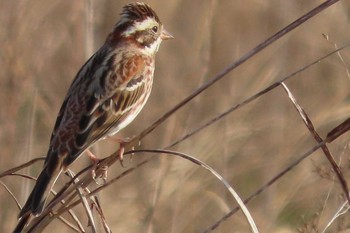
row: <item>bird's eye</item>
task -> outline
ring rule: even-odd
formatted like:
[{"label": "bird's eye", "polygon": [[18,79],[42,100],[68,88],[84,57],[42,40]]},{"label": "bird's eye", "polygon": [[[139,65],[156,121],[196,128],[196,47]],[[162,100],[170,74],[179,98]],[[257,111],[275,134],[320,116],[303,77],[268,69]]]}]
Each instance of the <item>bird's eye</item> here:
[{"label": "bird's eye", "polygon": [[152,27],[152,30],[155,34],[158,30],[158,27],[157,26],[153,26],[155,27]]}]

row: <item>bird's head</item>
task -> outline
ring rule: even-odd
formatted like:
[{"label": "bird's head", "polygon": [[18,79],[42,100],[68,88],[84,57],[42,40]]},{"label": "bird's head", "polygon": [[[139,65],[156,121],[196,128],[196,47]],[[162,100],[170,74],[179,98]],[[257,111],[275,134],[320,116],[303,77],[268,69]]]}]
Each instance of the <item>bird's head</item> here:
[{"label": "bird's head", "polygon": [[173,36],[165,30],[159,18],[151,7],[144,3],[138,3],[131,3],[125,6],[124,7],[120,19],[117,23],[114,30],[111,34],[117,33],[118,37],[117,38],[134,44],[143,49],[144,53],[148,55],[154,55],[158,50],[160,45],[163,40],[167,40],[173,38]]}]

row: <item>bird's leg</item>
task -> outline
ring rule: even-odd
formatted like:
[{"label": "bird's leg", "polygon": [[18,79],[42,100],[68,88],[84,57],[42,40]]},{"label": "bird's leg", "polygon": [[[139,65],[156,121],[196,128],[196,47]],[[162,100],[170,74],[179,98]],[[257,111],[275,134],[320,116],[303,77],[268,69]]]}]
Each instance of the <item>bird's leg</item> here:
[{"label": "bird's leg", "polygon": [[[93,164],[92,172],[92,176],[96,183],[96,184],[101,185],[103,185],[105,182],[106,184],[107,176],[108,166],[104,166],[100,168],[98,167],[98,165],[101,160],[102,159],[100,159],[88,149],[87,148],[86,152],[88,156],[91,160]],[[125,145],[130,142],[130,139],[128,138],[123,139],[114,137],[109,137],[107,138],[119,144],[118,158],[122,167],[125,167],[123,162],[125,149]],[[100,184],[97,180],[98,176],[97,178],[96,171],[98,169],[102,169],[101,170],[102,173],[100,177],[103,179],[103,184]]]},{"label": "bird's leg", "polygon": [[103,185],[105,183],[106,183],[107,177],[108,166],[104,166],[100,168],[102,173],[100,177],[103,179],[103,180],[103,184],[101,184],[97,181],[97,177],[98,178],[96,174],[96,170],[98,169],[98,165],[100,161],[99,157],[98,159],[89,149],[87,150],[86,151],[88,156],[91,160],[93,164],[92,173],[92,177],[98,185]]},{"label": "bird's leg", "polygon": [[123,163],[125,149],[125,145],[129,143],[130,141],[130,139],[128,138],[124,138],[124,139],[113,137],[111,137],[107,138],[118,143],[119,145],[119,149],[118,156],[120,163],[122,167],[125,167]]}]

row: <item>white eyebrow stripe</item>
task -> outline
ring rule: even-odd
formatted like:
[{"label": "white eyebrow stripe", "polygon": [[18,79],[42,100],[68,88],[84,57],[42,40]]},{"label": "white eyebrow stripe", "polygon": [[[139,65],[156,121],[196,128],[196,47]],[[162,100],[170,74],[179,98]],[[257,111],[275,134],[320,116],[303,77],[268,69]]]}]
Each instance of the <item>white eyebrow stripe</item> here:
[{"label": "white eyebrow stripe", "polygon": [[156,25],[155,22],[156,22],[153,18],[147,17],[146,19],[139,22],[136,21],[134,24],[134,25],[128,27],[128,28],[124,33],[123,31],[122,35],[127,37],[128,36],[136,32],[137,31],[141,31]]}]

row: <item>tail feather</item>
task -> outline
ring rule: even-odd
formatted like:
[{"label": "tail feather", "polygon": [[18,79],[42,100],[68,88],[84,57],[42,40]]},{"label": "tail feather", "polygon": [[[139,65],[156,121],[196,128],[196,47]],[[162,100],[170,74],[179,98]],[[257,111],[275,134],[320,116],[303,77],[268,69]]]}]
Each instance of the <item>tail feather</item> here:
[{"label": "tail feather", "polygon": [[48,154],[47,158],[45,162],[44,167],[37,179],[36,183],[32,191],[23,207],[18,216],[20,218],[28,214],[32,215],[37,216],[41,214],[45,205],[45,203],[53,186],[62,170],[62,161],[59,160],[59,156],[56,154]]},{"label": "tail feather", "polygon": [[13,233],[19,233],[23,232],[23,229],[27,223],[30,217],[30,213],[29,212],[25,214],[20,217],[14,230],[13,229]]},{"label": "tail feather", "polygon": [[49,194],[50,190],[56,179],[52,176],[57,175],[51,172],[45,167],[40,174],[34,187],[30,195],[22,209],[19,214],[19,218],[25,215],[29,212],[33,214],[34,215],[40,215],[44,207],[44,205]]},{"label": "tail feather", "polygon": [[62,157],[58,156],[57,152],[53,153],[49,151],[43,169],[38,177],[35,185],[26,202],[18,215],[18,219],[17,224],[13,232],[15,233],[22,232],[24,228],[28,223],[29,219],[33,216],[39,216],[42,212],[44,208],[50,192],[52,188],[60,174],[62,170]]},{"label": "tail feather", "polygon": [[32,191],[23,207],[20,212],[18,216],[18,221],[13,233],[22,232],[23,229],[27,224],[29,220],[32,215],[37,216],[41,214],[43,210],[51,189],[55,182],[60,172],[60,169],[49,169],[46,163],[44,168],[40,174]]}]

